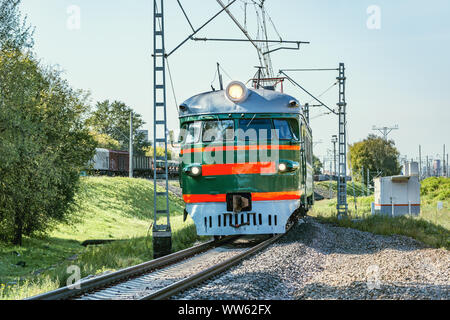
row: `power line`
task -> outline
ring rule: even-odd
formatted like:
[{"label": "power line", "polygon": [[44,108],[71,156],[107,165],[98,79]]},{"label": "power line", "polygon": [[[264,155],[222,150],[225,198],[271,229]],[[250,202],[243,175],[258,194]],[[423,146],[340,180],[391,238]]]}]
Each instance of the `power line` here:
[{"label": "power line", "polygon": [[188,17],[180,1],[181,0],[177,0],[178,3],[185,17],[191,28],[194,33],[195,31],[195,30]]},{"label": "power line", "polygon": [[[339,83],[338,82],[337,80],[336,82],[324,91],[324,92],[317,96],[317,98],[320,98],[321,97],[328,92],[335,86]],[[313,99],[308,102],[309,103],[310,103],[315,100]]]},{"label": "power line", "polygon": [[296,82],[288,75],[282,70],[280,70],[279,73],[284,75],[291,83],[298,87],[310,96],[319,103],[326,108],[331,112],[337,115],[337,113],[332,109],[325,104],[313,95],[299,84]]},{"label": "power line", "polygon": [[221,10],[208,20],[200,27],[197,29],[177,46],[171,51],[166,55],[167,57],[171,55],[185,43],[189,40],[197,33],[213,20],[224,11],[228,10],[228,8],[237,0],[232,0],[229,4],[223,7],[222,10]]}]

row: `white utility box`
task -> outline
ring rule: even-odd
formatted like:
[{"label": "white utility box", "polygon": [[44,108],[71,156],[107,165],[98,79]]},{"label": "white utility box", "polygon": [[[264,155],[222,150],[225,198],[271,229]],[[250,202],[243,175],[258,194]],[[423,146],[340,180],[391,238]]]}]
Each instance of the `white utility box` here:
[{"label": "white utility box", "polygon": [[382,177],[374,179],[375,197],[375,202],[372,208],[372,214],[380,214],[393,216],[410,215],[420,215],[420,184],[418,174],[418,168],[416,164],[412,163],[407,168],[408,175],[398,176]]}]

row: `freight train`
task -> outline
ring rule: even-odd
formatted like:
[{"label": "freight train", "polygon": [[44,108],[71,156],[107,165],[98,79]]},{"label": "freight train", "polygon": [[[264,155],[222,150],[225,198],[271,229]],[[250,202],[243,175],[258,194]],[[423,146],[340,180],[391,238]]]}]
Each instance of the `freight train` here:
[{"label": "freight train", "polygon": [[[101,148],[96,148],[95,154],[92,160],[88,163],[87,168],[88,173],[96,175],[121,176],[129,176],[129,152],[105,149]],[[153,177],[154,171],[156,166],[156,174],[163,178],[165,165],[164,160],[157,159],[155,162],[153,158],[144,156],[133,156],[133,176],[138,177],[149,178]],[[169,178],[174,178],[178,176],[179,172],[179,161],[172,160],[168,162],[168,172]]]},{"label": "freight train", "polygon": [[193,96],[180,105],[179,110],[181,156],[180,165],[180,183],[185,204],[185,220],[189,214],[195,223],[198,234],[218,237],[228,235],[255,234],[279,234],[285,232],[289,220],[306,213],[314,203],[312,131],[304,116],[298,100],[289,95],[272,90],[247,88],[243,83],[235,81],[229,84],[226,90],[212,91]]}]

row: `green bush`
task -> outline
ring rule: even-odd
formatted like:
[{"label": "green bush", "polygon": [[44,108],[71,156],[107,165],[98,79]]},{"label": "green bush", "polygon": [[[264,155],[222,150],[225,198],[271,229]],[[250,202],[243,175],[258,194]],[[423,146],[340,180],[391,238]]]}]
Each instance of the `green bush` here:
[{"label": "green bush", "polygon": [[421,195],[424,200],[450,200],[450,178],[440,177],[431,177],[421,181]]},{"label": "green bush", "polygon": [[22,243],[22,236],[45,232],[57,221],[63,221],[70,211],[79,178],[79,171],[93,155],[95,147],[93,141],[84,125],[83,117],[87,109],[82,93],[72,90],[56,71],[42,68],[30,54],[25,54],[17,49],[2,49],[0,53],[0,239],[18,244]]}]

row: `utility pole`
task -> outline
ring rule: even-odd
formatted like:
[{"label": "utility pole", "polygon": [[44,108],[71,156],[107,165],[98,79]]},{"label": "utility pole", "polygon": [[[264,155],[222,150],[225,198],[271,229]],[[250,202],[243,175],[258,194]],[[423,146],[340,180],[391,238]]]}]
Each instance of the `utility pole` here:
[{"label": "utility pole", "polygon": [[333,143],[333,154],[334,170],[334,174],[336,177],[336,144],[338,140],[337,135],[333,135],[332,138],[331,142]]},{"label": "utility pole", "polygon": [[[336,206],[338,219],[348,215],[347,190],[347,155],[346,153],[347,149],[346,120],[346,113],[345,86],[346,79],[345,72],[345,67],[344,63],[340,63],[338,69],[288,69],[280,70],[279,73],[284,75],[291,83],[298,87],[310,96],[322,106],[329,110],[333,114],[337,115],[339,119],[338,124],[338,160],[339,162],[337,171],[338,175],[337,184],[338,184],[337,193],[337,204]],[[336,79],[339,86],[339,101],[337,104],[338,108],[338,112],[337,112],[329,107],[291,78],[285,71],[338,71],[339,75]]]},{"label": "utility pole", "polygon": [[129,143],[129,177],[132,178],[133,178],[133,113],[131,110],[130,115],[130,124]]},{"label": "utility pole", "polygon": [[332,167],[332,163],[330,160],[330,174],[329,187],[329,191],[330,199],[334,198],[333,197],[332,192],[332,181],[333,181],[331,177]]},{"label": "utility pole", "polygon": [[383,135],[383,139],[387,141],[388,139],[387,140],[389,133],[390,133],[394,130],[398,130],[399,128],[399,126],[397,125],[392,126],[394,127],[378,127],[374,126],[373,125],[372,130],[378,131]]},{"label": "utility pole", "polygon": [[305,117],[307,123],[309,124],[310,122],[309,104],[310,103],[305,103],[303,110],[303,113]]},{"label": "utility pole", "polygon": [[[166,86],[166,77],[165,70],[167,56],[165,50],[164,27],[164,0],[154,0],[153,31],[153,46],[154,50],[153,55],[153,96],[154,102],[153,109],[154,113],[153,122],[153,133],[154,137],[153,142],[153,168],[154,206],[153,210],[154,216],[153,228],[152,232],[153,236],[153,257],[157,258],[171,253],[172,247],[172,236],[169,215],[168,173],[167,151],[168,147],[167,135]],[[157,177],[156,162],[157,156],[156,152],[158,144],[162,144],[164,151],[165,171],[164,173],[165,183],[163,192],[157,191]],[[166,218],[166,224],[162,223],[159,218]],[[164,204],[164,208],[158,207]]]},{"label": "utility pole", "polygon": [[346,111],[345,88],[345,83],[346,79],[345,74],[345,68],[344,63],[339,63],[339,77],[335,78],[339,81],[339,100],[338,104],[339,130],[338,140],[339,142],[339,159],[338,180],[337,211],[338,217],[347,216],[348,214],[347,191],[346,171],[347,161],[347,156],[346,152],[347,148],[346,121]]}]

